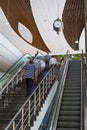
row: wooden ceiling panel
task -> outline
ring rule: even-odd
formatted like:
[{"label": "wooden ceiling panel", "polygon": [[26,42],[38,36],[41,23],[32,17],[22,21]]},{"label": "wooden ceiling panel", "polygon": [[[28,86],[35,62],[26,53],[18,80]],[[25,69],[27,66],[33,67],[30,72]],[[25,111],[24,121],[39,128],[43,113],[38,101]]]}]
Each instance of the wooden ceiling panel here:
[{"label": "wooden ceiling panel", "polygon": [[27,42],[20,34],[18,30],[18,22],[22,23],[25,27],[27,27],[32,34],[33,36],[33,40],[32,44],[28,42],[28,43],[37,48],[44,51],[49,51],[48,47],[45,44],[42,38],[43,37],[41,37],[36,25],[32,14],[31,7],[29,1],[30,0],[0,0],[0,5],[2,9],[10,24],[10,25],[13,29],[21,38]]},{"label": "wooden ceiling panel", "polygon": [[[32,44],[28,42],[28,43],[37,48],[44,51],[50,51],[46,45],[45,44],[38,30],[33,17],[31,7],[29,1],[30,0],[0,0],[0,5],[11,26],[13,29],[21,38],[27,42],[20,34],[18,30],[18,22],[22,23],[23,25],[29,29],[33,36],[33,40]],[[66,39],[68,45],[69,44],[73,50],[79,50],[79,44],[76,45],[75,42],[77,40],[79,41],[81,34],[85,24],[84,23],[84,0],[66,0],[66,1],[63,12],[62,16],[62,20],[64,24],[64,28],[63,33]],[[9,8],[9,12],[8,10]]]},{"label": "wooden ceiling panel", "polygon": [[66,0],[66,1],[63,12],[62,19],[62,20],[64,24],[64,28],[63,32],[66,39],[69,45],[75,50],[79,50],[79,43],[77,44],[74,42],[78,40],[79,41],[82,31],[85,25],[84,22],[84,0]]}]

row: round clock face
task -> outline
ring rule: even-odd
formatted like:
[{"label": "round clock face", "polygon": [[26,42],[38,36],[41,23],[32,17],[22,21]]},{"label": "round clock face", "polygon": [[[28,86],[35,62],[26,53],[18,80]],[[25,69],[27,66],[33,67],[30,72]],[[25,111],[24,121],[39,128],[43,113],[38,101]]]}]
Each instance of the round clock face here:
[{"label": "round clock face", "polygon": [[60,19],[56,19],[53,24],[53,28],[59,35],[59,33],[63,27],[63,24],[61,20]]},{"label": "round clock face", "polygon": [[56,20],[55,22],[54,20],[54,25],[57,29],[58,28],[61,26],[61,21]]}]

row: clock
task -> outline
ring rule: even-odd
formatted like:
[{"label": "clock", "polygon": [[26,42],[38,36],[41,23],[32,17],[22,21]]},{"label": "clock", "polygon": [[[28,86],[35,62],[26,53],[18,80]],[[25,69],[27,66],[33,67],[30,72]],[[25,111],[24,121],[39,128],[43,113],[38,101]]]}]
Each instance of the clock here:
[{"label": "clock", "polygon": [[55,23],[54,24],[55,28],[59,28],[61,25],[61,21],[57,20],[53,22]]},{"label": "clock", "polygon": [[59,35],[59,33],[62,28],[62,22],[59,18],[55,20],[53,24],[53,28]]}]

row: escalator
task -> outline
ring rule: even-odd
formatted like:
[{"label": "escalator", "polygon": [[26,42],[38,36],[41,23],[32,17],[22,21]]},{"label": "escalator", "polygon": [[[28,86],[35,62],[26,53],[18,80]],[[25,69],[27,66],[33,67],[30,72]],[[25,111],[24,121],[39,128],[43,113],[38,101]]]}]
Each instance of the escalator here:
[{"label": "escalator", "polygon": [[59,112],[58,117],[57,125],[56,130],[80,130],[81,128],[80,129],[81,125],[81,61],[75,60],[71,60],[73,61],[70,61],[68,70],[65,82],[62,98]]}]

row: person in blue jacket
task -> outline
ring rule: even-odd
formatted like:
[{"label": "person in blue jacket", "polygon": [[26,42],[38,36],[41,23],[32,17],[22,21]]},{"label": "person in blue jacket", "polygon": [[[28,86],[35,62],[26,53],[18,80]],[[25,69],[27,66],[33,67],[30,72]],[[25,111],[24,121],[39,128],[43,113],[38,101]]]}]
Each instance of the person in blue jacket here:
[{"label": "person in blue jacket", "polygon": [[49,69],[49,63],[51,56],[50,57],[49,52],[47,52],[47,53],[44,57],[45,61],[45,65],[46,69]]}]

